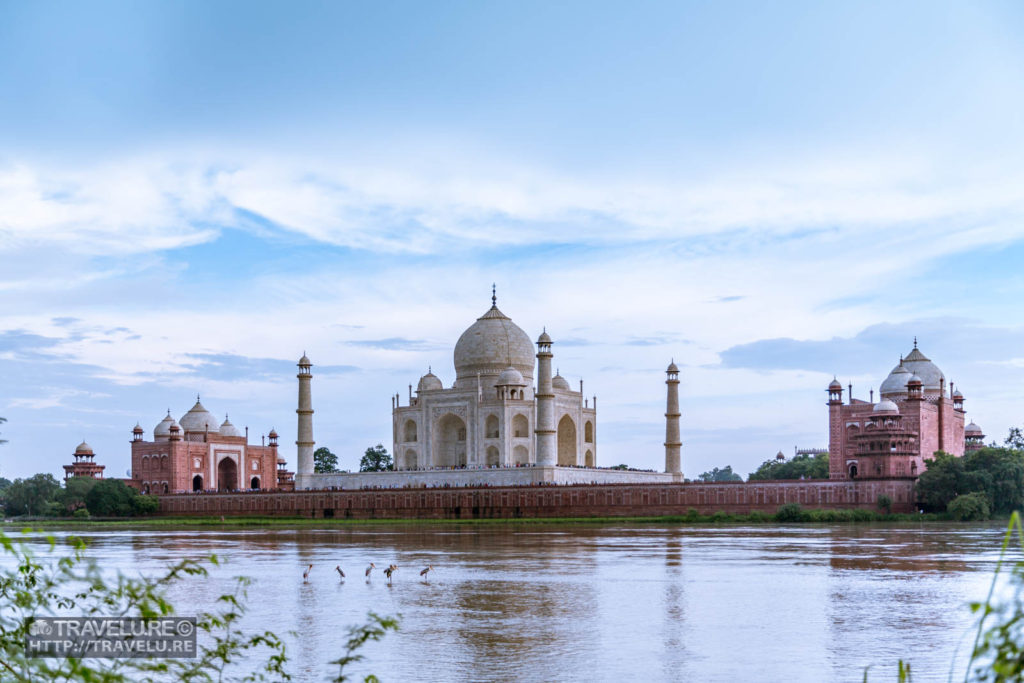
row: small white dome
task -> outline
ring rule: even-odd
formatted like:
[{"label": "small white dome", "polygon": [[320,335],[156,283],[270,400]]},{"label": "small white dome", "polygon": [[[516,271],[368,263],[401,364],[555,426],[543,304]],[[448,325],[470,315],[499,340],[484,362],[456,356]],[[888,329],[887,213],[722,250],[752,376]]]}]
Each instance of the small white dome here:
[{"label": "small white dome", "polygon": [[440,379],[430,371],[420,378],[417,389],[418,392],[441,390],[443,389],[443,385]]},{"label": "small white dome", "polygon": [[77,446],[75,450],[75,454],[93,454],[93,448],[83,441],[82,443]]},{"label": "small white dome", "polygon": [[983,436],[983,432],[981,428],[977,424],[972,421],[965,429],[965,433],[969,435],[976,436]]},{"label": "small white dome", "polygon": [[562,390],[571,391],[571,388],[567,380],[559,374],[556,374],[552,379],[552,384],[553,388]]},{"label": "small white dome", "polygon": [[873,409],[873,413],[898,413],[899,411],[898,406],[893,402],[887,399],[885,399],[876,404]]},{"label": "small white dome", "polygon": [[501,372],[496,383],[496,386],[525,386],[525,381],[521,373],[513,367],[509,367]]},{"label": "small white dome", "polygon": [[220,426],[218,431],[221,436],[237,437],[241,437],[242,433],[230,422],[226,414],[224,422]]},{"label": "small white dome", "polygon": [[910,378],[906,381],[908,385],[912,384],[923,384],[921,379],[917,374],[912,374]]},{"label": "small white dome", "polygon": [[176,422],[168,410],[168,413],[158,425],[154,429],[154,437],[165,437],[170,435],[170,425]]}]

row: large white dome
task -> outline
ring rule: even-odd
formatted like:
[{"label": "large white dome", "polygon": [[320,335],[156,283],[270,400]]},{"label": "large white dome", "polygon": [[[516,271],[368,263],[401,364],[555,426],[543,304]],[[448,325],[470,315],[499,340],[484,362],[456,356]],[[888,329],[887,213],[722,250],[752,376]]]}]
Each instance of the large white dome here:
[{"label": "large white dome", "polygon": [[219,420],[211,413],[205,409],[197,398],[196,404],[180,419],[179,424],[184,432],[204,432],[208,429],[211,434],[218,434]]},{"label": "large white dome", "polygon": [[880,392],[883,397],[899,394],[905,394],[907,383],[914,374],[921,380],[923,392],[930,394],[940,392],[940,381],[945,378],[941,370],[917,348],[916,343],[913,349],[889,375],[880,387]]},{"label": "large white dome", "polygon": [[492,376],[496,378],[503,370],[511,366],[519,372],[528,383],[532,383],[534,363],[534,347],[529,337],[494,305],[461,335],[454,349],[454,361],[456,372],[456,386],[462,388],[475,381],[478,373],[484,377]]}]

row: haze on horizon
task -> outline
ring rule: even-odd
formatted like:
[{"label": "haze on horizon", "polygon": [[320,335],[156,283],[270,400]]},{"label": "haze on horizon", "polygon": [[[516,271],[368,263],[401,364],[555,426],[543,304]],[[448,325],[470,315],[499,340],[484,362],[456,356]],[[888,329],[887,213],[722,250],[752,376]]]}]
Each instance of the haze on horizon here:
[{"label": "haze on horizon", "polygon": [[353,470],[366,446],[391,442],[390,398],[432,367],[448,387],[454,379],[451,353],[459,334],[487,309],[494,281],[500,308],[534,339],[546,325],[561,373],[598,397],[599,464],[662,469],[665,367],[673,357],[681,369],[683,468],[688,477],[727,463],[745,475],[779,450],[827,446],[826,386],[834,374],[865,400],[918,337],[921,348],[966,395],[968,415],[995,441],[1023,422],[1024,296],[1024,118],[1024,7],[1015,2],[797,3],[591,3],[190,3],[0,3],[0,415],[10,420],[0,427],[0,477],[59,471],[81,439],[90,442],[111,477],[128,469],[130,430],[138,420],[149,434],[168,408],[179,418],[201,393],[205,406],[258,436],[275,426],[293,467],[297,359],[305,350],[313,361],[314,436]]}]

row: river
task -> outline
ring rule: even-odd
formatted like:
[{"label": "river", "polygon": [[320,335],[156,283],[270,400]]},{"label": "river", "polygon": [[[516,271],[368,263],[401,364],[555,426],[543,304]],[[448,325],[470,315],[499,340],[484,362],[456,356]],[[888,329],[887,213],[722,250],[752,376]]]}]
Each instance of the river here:
[{"label": "river", "polygon": [[[351,673],[373,672],[384,681],[613,681],[636,680],[759,681],[861,681],[868,665],[870,681],[893,681],[898,658],[911,661],[915,682],[946,680],[958,651],[961,671],[970,643],[970,601],[985,598],[1005,528],[998,524],[694,526],[647,524],[423,524],[337,525],[321,528],[300,527],[103,530],[82,533],[105,570],[152,574],[178,559],[216,554],[227,561],[206,579],[192,580],[171,590],[171,601],[184,616],[206,608],[241,574],[252,578],[245,628],[270,629],[285,636],[295,680],[323,680],[331,670],[326,663],[341,654],[346,627],[363,622],[368,611],[401,617],[401,630],[362,650],[368,659]],[[380,570],[393,562],[399,567],[390,586]],[[370,561],[378,566],[368,582],[362,574]],[[308,582],[300,574],[310,562],[314,565]],[[434,568],[425,581],[418,574],[427,564]],[[348,576],[342,582],[334,569],[338,564]]]}]

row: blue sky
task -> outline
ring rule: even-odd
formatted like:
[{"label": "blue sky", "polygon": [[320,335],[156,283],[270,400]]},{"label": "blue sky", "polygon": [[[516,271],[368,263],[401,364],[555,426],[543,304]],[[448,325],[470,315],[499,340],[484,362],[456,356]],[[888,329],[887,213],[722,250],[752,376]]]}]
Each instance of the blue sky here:
[{"label": "blue sky", "polygon": [[315,436],[353,468],[367,445],[390,442],[390,399],[431,366],[447,385],[454,379],[450,352],[461,331],[488,307],[491,282],[498,282],[499,306],[534,338],[546,324],[563,374],[599,397],[599,462],[657,468],[662,464],[664,368],[672,357],[682,367],[684,470],[691,475],[726,463],[745,473],[778,450],[827,445],[824,388],[834,373],[865,397],[919,337],[922,348],[966,394],[969,413],[995,439],[1023,422],[1024,206],[1024,8],[1018,3],[503,3],[0,3],[0,413],[3,417],[0,476],[58,470],[83,437],[115,475],[129,467],[127,439],[137,419],[150,430],[170,407],[179,418],[200,392],[207,407],[259,435],[276,426],[286,444],[294,442],[295,361],[305,349],[314,361]]}]

